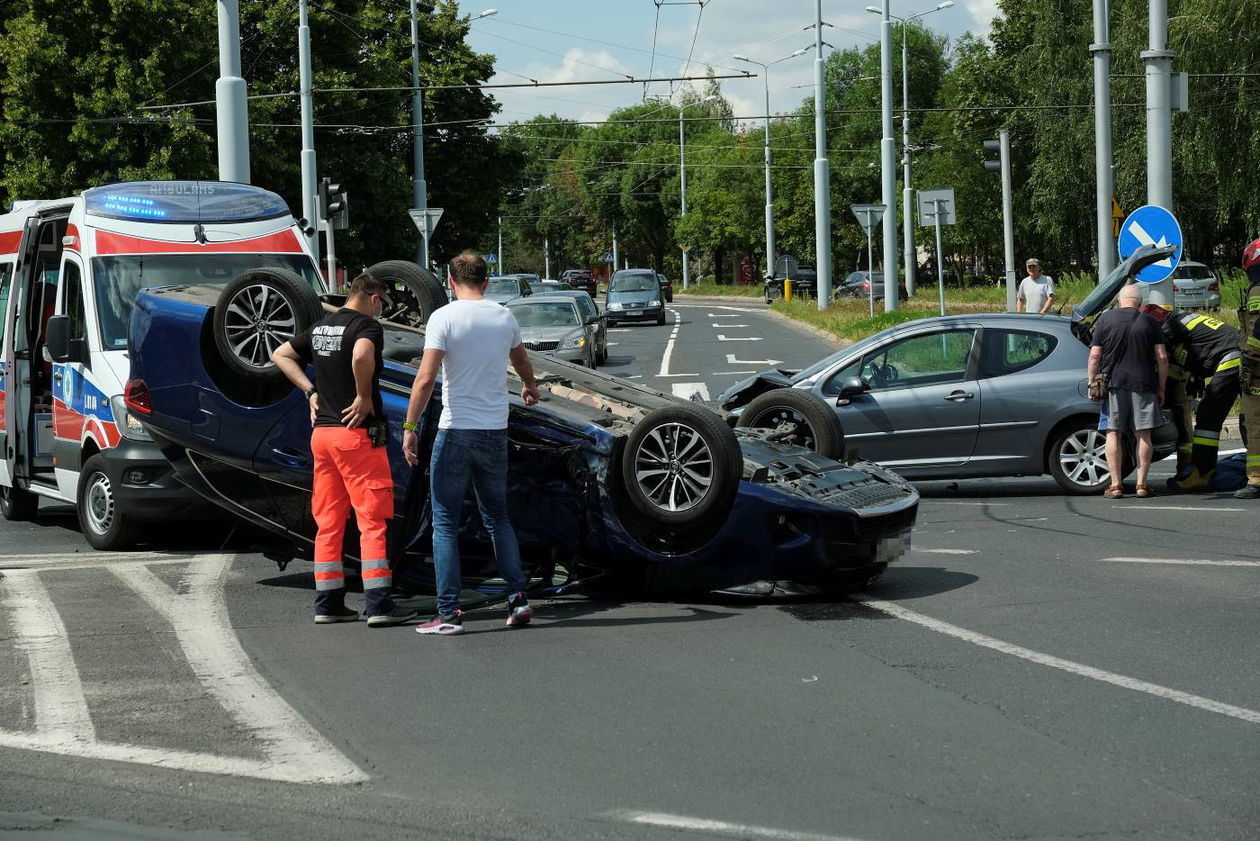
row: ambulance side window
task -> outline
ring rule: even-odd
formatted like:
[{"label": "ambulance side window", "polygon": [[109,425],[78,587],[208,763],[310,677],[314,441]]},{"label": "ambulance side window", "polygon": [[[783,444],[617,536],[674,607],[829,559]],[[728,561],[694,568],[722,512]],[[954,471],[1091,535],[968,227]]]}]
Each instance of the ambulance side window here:
[{"label": "ambulance side window", "polygon": [[69,317],[71,328],[70,334],[72,339],[86,339],[86,319],[82,283],[81,270],[78,264],[67,260],[62,273],[61,284],[64,290],[63,313]]}]

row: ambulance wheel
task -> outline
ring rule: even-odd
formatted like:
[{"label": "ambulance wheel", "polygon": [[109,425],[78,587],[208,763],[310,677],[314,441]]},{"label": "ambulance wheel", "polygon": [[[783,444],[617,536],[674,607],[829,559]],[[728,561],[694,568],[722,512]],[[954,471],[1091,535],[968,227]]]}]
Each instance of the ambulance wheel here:
[{"label": "ambulance wheel", "polygon": [[83,465],[77,492],[76,507],[81,530],[88,543],[96,550],[115,551],[131,548],[136,542],[138,526],[121,511],[110,479],[105,469],[104,458],[98,454],[89,458]]},{"label": "ambulance wheel", "polygon": [[296,273],[280,268],[261,267],[247,271],[226,285],[219,297],[213,313],[213,331],[215,344],[227,369],[250,382],[276,382],[285,378],[271,359],[271,354],[283,344],[307,329],[324,315],[319,298],[309,284]]},{"label": "ambulance wheel", "polygon": [[423,327],[435,310],[447,303],[447,297],[442,284],[435,275],[417,264],[401,260],[391,260],[377,263],[365,271],[383,281],[386,285],[389,301],[382,316],[383,320],[411,327]]},{"label": "ambulance wheel", "polygon": [[0,486],[0,513],[6,521],[28,521],[34,518],[38,507],[38,495],[17,487]]}]

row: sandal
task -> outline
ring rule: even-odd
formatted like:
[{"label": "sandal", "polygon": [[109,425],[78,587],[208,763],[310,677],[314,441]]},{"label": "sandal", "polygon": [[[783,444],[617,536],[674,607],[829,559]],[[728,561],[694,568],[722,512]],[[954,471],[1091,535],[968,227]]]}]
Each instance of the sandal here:
[{"label": "sandal", "polygon": [[1136,484],[1136,491],[1135,495],[1139,498],[1149,498],[1154,496],[1154,493],[1148,484]]},{"label": "sandal", "polygon": [[1109,499],[1119,499],[1124,497],[1123,488],[1121,485],[1111,485],[1104,493],[1104,498]]}]

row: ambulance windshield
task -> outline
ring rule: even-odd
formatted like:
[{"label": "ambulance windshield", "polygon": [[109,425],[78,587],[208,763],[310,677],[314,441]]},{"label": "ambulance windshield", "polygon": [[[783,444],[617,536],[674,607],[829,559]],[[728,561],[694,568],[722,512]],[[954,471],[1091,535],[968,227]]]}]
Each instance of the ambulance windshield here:
[{"label": "ambulance windshield", "polygon": [[128,341],[128,330],[132,309],[139,290],[143,288],[194,285],[224,285],[246,271],[261,267],[275,267],[287,269],[301,275],[317,293],[322,293],[322,282],[309,257],[301,254],[235,254],[222,253],[209,255],[134,255],[99,257],[91,261],[96,304],[100,325],[103,350],[126,349]]}]

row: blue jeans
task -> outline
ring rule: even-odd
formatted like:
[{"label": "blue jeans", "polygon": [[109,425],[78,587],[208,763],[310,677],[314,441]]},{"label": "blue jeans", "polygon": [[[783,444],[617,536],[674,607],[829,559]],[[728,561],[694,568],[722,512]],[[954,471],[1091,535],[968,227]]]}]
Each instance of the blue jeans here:
[{"label": "blue jeans", "polygon": [[461,579],[458,533],[460,517],[470,477],[473,484],[483,523],[491,538],[498,567],[510,593],[524,590],[526,586],[516,535],[507,513],[507,487],[508,443],[507,430],[439,429],[433,448],[431,462],[431,498],[433,533],[433,549],[437,586],[437,610],[445,617],[453,616],[459,607]]}]

